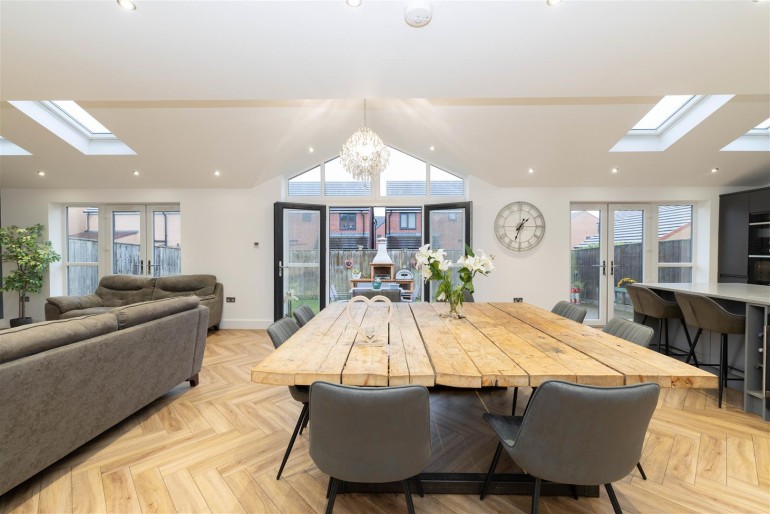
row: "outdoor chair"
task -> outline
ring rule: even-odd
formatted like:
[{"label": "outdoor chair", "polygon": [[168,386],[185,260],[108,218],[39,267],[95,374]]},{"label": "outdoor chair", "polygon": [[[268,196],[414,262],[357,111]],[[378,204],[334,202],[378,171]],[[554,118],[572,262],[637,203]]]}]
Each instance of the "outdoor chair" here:
[{"label": "outdoor chair", "polygon": [[557,381],[547,381],[536,390],[524,416],[505,416],[486,413],[482,415],[500,439],[480,495],[483,500],[487,493],[496,467],[503,450],[534,479],[531,513],[538,513],[541,480],[567,484],[591,486],[604,484],[615,513],[622,512],[611,483],[628,476],[640,459],[646,431],[657,404],[660,386],[654,383],[649,383],[615,387],[596,387]]},{"label": "outdoor chair", "polygon": [[[389,387],[356,387],[315,381],[310,388],[314,424],[310,436],[310,455],[319,469],[330,476],[326,513],[331,514],[336,496],[344,482],[382,483],[401,482],[410,514],[415,513],[408,480],[416,477],[429,462],[431,454],[430,411],[428,390],[424,386],[412,385]],[[417,478],[418,491],[422,490]]]},{"label": "outdoor chair", "polygon": [[[276,479],[279,480],[290,454],[297,436],[302,433],[309,419],[309,388],[306,386],[289,386],[289,391],[293,399],[303,404],[302,409],[279,469]],[[295,333],[299,330],[299,327],[293,319],[287,317],[279,320],[270,325],[267,330],[269,336],[276,350]]]}]

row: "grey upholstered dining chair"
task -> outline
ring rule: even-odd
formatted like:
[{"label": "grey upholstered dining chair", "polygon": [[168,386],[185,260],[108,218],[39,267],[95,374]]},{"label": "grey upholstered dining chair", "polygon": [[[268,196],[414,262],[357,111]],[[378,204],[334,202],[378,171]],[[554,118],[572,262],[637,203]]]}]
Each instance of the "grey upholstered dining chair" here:
[{"label": "grey upholstered dining chair", "polygon": [[428,390],[424,386],[413,385],[389,387],[357,387],[315,381],[309,390],[312,406],[313,426],[310,435],[310,455],[320,470],[330,476],[327,514],[331,514],[341,482],[387,483],[400,481],[403,486],[409,513],[414,511],[408,479],[418,475],[429,462],[431,455],[430,410]]},{"label": "grey upholstered dining chair", "polygon": [[584,320],[587,314],[587,309],[565,301],[558,301],[551,310],[551,312],[576,322],[583,323]]},{"label": "grey upholstered dining chair", "polygon": [[578,485],[604,485],[616,514],[622,512],[611,484],[627,475],[640,459],[646,431],[657,404],[660,386],[654,383],[649,383],[615,387],[596,387],[548,380],[535,391],[525,414],[521,417],[483,414],[484,419],[488,422],[500,440],[482,489],[481,500],[486,495],[501,453],[504,449],[518,465],[534,478],[531,513],[538,511],[541,480]]},{"label": "grey upholstered dining chair", "polygon": [[[289,386],[289,391],[293,399],[303,404],[301,412],[280,466],[276,479],[279,480],[290,454],[297,436],[302,433],[309,419],[309,388],[306,386]],[[275,322],[268,327],[267,332],[275,348],[278,348],[295,333],[299,330],[299,327],[293,319],[286,317]]]},{"label": "grey upholstered dining chair", "polygon": [[619,317],[615,317],[608,322],[603,329],[604,332],[644,347],[648,347],[654,336],[654,330],[650,327],[627,320]]},{"label": "grey upholstered dining chair", "polygon": [[[682,325],[685,336],[689,346],[692,346],[690,335],[684,320],[683,312],[677,302],[666,300],[654,291],[647,287],[639,284],[627,284],[626,290],[632,302],[633,306],[635,312],[643,316],[641,322],[643,324],[650,318],[654,318],[658,320],[658,342],[657,347],[660,352],[663,339],[665,333],[665,354],[671,354],[669,336],[669,319],[678,319]],[[682,357],[688,353],[676,353]]]},{"label": "grey upholstered dining chair", "polygon": [[695,349],[703,330],[721,334],[719,359],[717,363],[699,363],[695,361],[696,366],[717,366],[719,370],[718,405],[721,409],[724,388],[727,384],[727,380],[745,380],[741,378],[728,378],[728,334],[745,334],[746,316],[729,312],[714,300],[703,295],[680,292],[675,292],[676,299],[682,310],[686,323],[698,328],[685,362],[689,363],[691,359],[695,357]]},{"label": "grey upholstered dining chair", "polygon": [[315,315],[312,309],[308,306],[303,304],[295,309],[293,315],[299,327],[303,326],[311,320]]},{"label": "grey upholstered dining chair", "polygon": [[464,288],[462,292],[463,302],[466,303],[473,303],[475,302],[473,294],[469,290],[465,289]]},{"label": "grey upholstered dining chair", "polygon": [[377,290],[366,288],[353,288],[352,297],[360,296],[364,296],[370,299],[376,296],[383,296],[387,298],[392,302],[401,302],[401,289],[383,289]]}]

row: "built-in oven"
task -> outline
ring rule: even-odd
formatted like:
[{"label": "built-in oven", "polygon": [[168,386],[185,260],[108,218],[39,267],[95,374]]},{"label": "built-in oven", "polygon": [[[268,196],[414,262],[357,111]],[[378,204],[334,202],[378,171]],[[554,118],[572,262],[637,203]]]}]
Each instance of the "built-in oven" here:
[{"label": "built-in oven", "polygon": [[770,285],[770,212],[764,213],[752,213],[749,217],[749,250],[748,273],[748,284]]}]

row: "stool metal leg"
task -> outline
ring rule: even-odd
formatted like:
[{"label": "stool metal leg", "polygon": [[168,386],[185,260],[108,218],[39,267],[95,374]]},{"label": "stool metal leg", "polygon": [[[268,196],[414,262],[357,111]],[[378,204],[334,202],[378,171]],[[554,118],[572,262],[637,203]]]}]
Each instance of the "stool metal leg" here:
[{"label": "stool metal leg", "polygon": [[[689,353],[684,363],[688,363],[694,358],[696,346],[702,333],[702,329],[698,327],[698,330],[694,339]],[[700,367],[699,366],[696,358],[695,363],[696,367]]]},{"label": "stool metal leg", "polygon": [[727,381],[727,334],[721,334],[720,351],[719,374],[718,406],[720,408],[721,408],[723,396],[723,391]]},{"label": "stool metal leg", "polygon": [[[679,318],[688,344],[689,351],[693,349],[693,341],[692,341],[686,324],[683,318]],[[699,367],[698,363],[697,358],[693,352],[692,356],[695,366]]]},{"label": "stool metal leg", "polygon": [[664,321],[665,341],[665,354],[668,355],[670,354],[669,330],[669,325],[667,317]]}]

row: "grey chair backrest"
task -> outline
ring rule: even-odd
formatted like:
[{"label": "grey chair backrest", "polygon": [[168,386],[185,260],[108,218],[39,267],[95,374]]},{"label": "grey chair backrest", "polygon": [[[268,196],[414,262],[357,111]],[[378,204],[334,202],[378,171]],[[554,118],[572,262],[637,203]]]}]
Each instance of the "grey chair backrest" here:
[{"label": "grey chair backrest", "polygon": [[377,290],[371,289],[353,288],[353,296],[364,296],[371,299],[375,296],[384,296],[392,302],[401,302],[401,289],[383,289]]},{"label": "grey chair backrest", "polygon": [[587,314],[587,309],[565,301],[560,301],[552,308],[551,312],[582,324]]},{"label": "grey chair backrest", "polygon": [[745,332],[745,316],[731,313],[725,309],[714,300],[703,295],[678,292],[674,292],[677,302],[681,308],[687,324],[712,332],[730,334],[740,334]]},{"label": "grey chair backrest", "polygon": [[463,301],[464,302],[473,303],[475,302],[474,297],[472,293],[466,289],[463,289],[462,293]]},{"label": "grey chair backrest", "polygon": [[330,476],[344,481],[379,483],[398,481],[413,477],[422,471],[431,458],[430,410],[428,390],[424,386],[413,385],[390,387],[358,387],[319,382],[314,382],[310,390],[312,429],[310,433],[310,455],[320,470]]},{"label": "grey chair backrest", "polygon": [[311,320],[315,315],[312,309],[308,306],[303,304],[296,309],[293,313],[293,315],[299,327],[303,326]]},{"label": "grey chair backrest", "polygon": [[645,347],[649,345],[654,335],[654,330],[650,327],[617,317],[609,321],[603,329],[603,332],[610,334],[625,340]]},{"label": "grey chair backrest", "polygon": [[630,284],[626,286],[626,290],[632,302],[635,312],[655,318],[662,319],[678,319],[682,317],[682,311],[676,302],[668,301],[647,287],[636,284]]},{"label": "grey chair backrest", "polygon": [[295,333],[299,330],[299,327],[293,319],[286,317],[271,324],[267,330],[269,336],[276,350],[279,347]]},{"label": "grey chair backrest", "polygon": [[549,380],[536,389],[524,415],[518,437],[509,452],[518,465],[534,476],[551,481],[579,485],[608,484],[623,478],[635,467],[640,458],[646,431],[657,404],[660,386],[654,383],[614,387],[596,387]]}]

